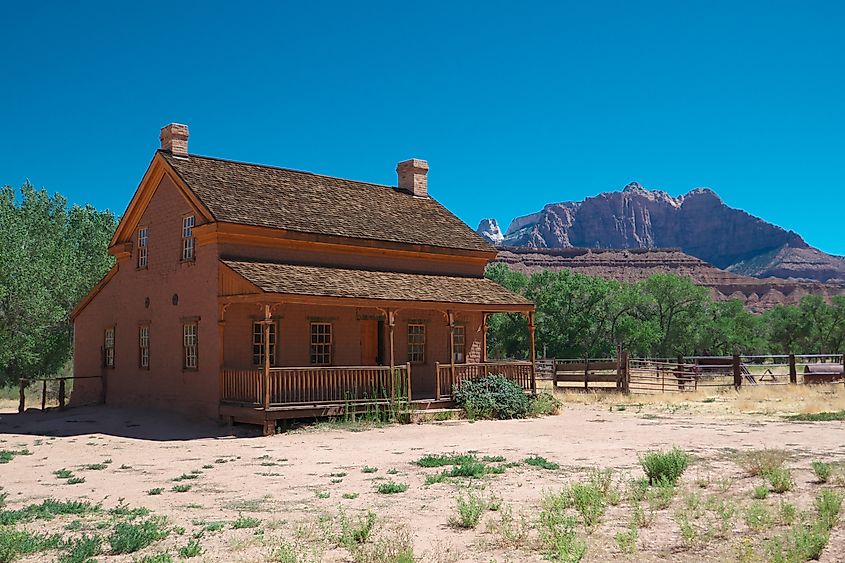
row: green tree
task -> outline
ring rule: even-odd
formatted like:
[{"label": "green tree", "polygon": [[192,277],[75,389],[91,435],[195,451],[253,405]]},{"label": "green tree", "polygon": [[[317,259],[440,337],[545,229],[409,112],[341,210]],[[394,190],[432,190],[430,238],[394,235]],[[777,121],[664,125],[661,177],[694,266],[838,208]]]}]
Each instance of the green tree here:
[{"label": "green tree", "polygon": [[695,349],[698,328],[704,321],[704,314],[707,304],[711,299],[706,288],[697,286],[688,278],[667,274],[656,274],[637,284],[642,297],[636,313],[641,320],[654,323],[659,337],[652,349],[652,355],[660,357],[673,357],[679,354],[686,354]]},{"label": "green tree", "polygon": [[108,243],[116,227],[115,216],[109,211],[100,212],[90,206],[69,208],[66,200],[58,194],[51,196],[44,190],[36,190],[28,182],[21,187],[19,200],[14,189],[8,186],[0,189],[0,383],[13,381],[17,378],[56,374],[67,363],[72,351],[72,328],[68,318],[71,310],[109,269],[113,261],[107,252]]}]

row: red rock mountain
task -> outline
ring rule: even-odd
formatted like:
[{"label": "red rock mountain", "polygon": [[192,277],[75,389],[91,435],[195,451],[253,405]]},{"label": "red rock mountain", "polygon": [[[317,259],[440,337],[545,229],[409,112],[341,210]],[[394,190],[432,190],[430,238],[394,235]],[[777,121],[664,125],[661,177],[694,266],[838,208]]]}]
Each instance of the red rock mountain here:
[{"label": "red rock mountain", "polygon": [[[607,192],[580,202],[565,202],[546,205],[541,212],[513,219],[502,241],[488,237],[494,244],[519,247],[544,248],[640,249],[675,248],[715,266],[744,276],[790,278],[829,282],[845,282],[845,259],[827,254],[808,245],[797,233],[783,229],[738,209],[730,208],[710,189],[698,188],[676,198],[662,191],[648,190],[636,183],[631,183],[620,192]],[[485,220],[478,233],[488,236],[489,225],[495,221]]]}]

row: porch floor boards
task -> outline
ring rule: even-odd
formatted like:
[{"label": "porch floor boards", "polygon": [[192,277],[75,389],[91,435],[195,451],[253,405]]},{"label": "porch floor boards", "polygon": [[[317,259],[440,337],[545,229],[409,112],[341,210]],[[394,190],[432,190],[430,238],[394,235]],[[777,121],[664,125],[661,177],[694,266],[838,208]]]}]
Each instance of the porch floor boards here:
[{"label": "porch floor boards", "polygon": [[[347,413],[359,414],[375,407],[383,408],[386,404],[382,402],[338,403],[320,403],[293,405],[272,405],[265,411],[263,407],[232,403],[221,403],[219,409],[220,416],[232,422],[238,422],[254,424],[264,424],[269,421],[302,418],[310,418],[340,416]],[[432,399],[416,399],[409,403],[409,412],[414,412],[445,409],[451,409],[455,407],[455,402],[450,399]]]}]

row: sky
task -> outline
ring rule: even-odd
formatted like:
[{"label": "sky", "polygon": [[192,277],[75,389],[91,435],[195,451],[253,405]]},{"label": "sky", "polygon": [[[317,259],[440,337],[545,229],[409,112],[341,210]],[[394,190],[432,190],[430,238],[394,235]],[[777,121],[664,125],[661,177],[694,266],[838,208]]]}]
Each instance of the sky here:
[{"label": "sky", "polygon": [[845,254],[842,217],[845,171],[845,3],[837,1],[580,2],[190,2],[82,2],[3,2],[0,6],[0,184],[18,187],[26,180],[79,204],[89,203],[122,214],[159,144],[159,129],[170,121],[189,124],[191,153],[266,164],[391,185],[396,183],[395,163],[413,157],[429,160],[429,192],[472,227],[491,216],[505,228],[512,218],[537,211],[550,202],[579,200],[635,182],[678,195],[700,186],[712,187],[728,203],[802,235],[809,243],[831,253]]}]

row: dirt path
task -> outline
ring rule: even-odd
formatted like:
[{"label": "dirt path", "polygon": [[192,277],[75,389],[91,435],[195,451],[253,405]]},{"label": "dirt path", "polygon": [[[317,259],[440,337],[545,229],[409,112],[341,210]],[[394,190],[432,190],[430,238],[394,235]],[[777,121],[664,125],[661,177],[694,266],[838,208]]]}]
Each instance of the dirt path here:
[{"label": "dirt path", "polygon": [[[354,432],[344,429],[304,429],[264,439],[239,426],[233,429],[159,414],[132,413],[99,406],[52,414],[0,415],[0,450],[28,449],[32,455],[20,455],[0,467],[0,483],[8,495],[8,507],[17,508],[49,498],[86,499],[110,508],[123,502],[133,507],[144,506],[186,530],[142,551],[149,554],[169,549],[172,554],[208,521],[232,521],[245,514],[260,519],[263,533],[242,529],[202,534],[203,561],[268,560],[282,541],[295,543],[303,550],[312,549],[308,538],[322,513],[336,515],[340,505],[350,514],[372,509],[379,516],[385,536],[396,526],[410,534],[417,555],[428,561],[540,561],[540,554],[529,549],[517,551],[502,546],[495,533],[485,533],[485,523],[498,521],[499,515],[489,511],[475,530],[458,531],[447,525],[459,490],[469,487],[480,495],[497,498],[514,513],[535,520],[544,491],[555,491],[594,468],[609,468],[640,478],[638,455],[648,450],[679,446],[698,458],[685,476],[685,482],[726,479],[737,482],[729,493],[746,499],[759,480],[745,478],[728,456],[728,451],[780,447],[791,453],[797,488],[783,497],[805,508],[812,504],[813,477],[809,468],[811,459],[845,462],[844,423],[794,423],[759,417],[716,418],[700,415],[637,413],[633,408],[620,412],[590,406],[567,405],[561,415],[531,420],[469,422],[461,421],[383,427]],[[521,464],[478,480],[456,480],[425,486],[426,476],[440,470],[422,468],[412,463],[425,453],[476,452],[478,456],[501,456],[513,463],[537,454],[561,465],[559,470],[550,471]],[[712,546],[681,547],[676,526],[668,514],[664,523],[639,532],[639,553],[630,560],[657,560],[671,553],[674,560],[720,560],[735,548],[733,540],[715,551]],[[601,525],[588,539],[587,560],[624,559],[612,539],[625,526],[630,509],[623,504],[609,509]],[[374,488],[387,480],[410,485],[406,493],[379,495]],[[327,546],[316,551],[327,561],[350,560],[347,551]],[[85,482],[70,486],[53,474],[64,467],[85,478]],[[172,492],[176,477],[195,471],[198,477],[177,482],[191,485],[189,492]],[[32,529],[56,531],[56,524],[35,522]],[[845,556],[832,542],[824,557]],[[114,556],[101,559],[131,561],[131,556]],[[737,538],[749,535],[738,522]],[[834,531],[834,539],[843,537],[841,523]],[[84,468],[109,460],[104,469]],[[147,494],[154,488],[164,488],[160,495]],[[378,471],[363,473],[365,465]]]}]

